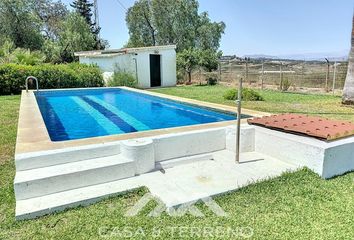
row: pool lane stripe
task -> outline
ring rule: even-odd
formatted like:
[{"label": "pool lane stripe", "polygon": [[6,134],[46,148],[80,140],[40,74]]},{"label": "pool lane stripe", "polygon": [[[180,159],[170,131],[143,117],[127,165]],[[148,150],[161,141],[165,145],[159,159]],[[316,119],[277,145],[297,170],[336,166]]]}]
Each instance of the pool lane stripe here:
[{"label": "pool lane stripe", "polygon": [[88,96],[89,99],[101,105],[110,111],[118,116],[126,122],[131,125],[135,127],[134,128],[138,130],[138,131],[149,130],[150,128],[140,121],[128,114],[120,110],[111,104],[108,103],[96,97],[92,96]]},{"label": "pool lane stripe", "polygon": [[86,102],[102,114],[113,123],[123,131],[127,133],[130,132],[137,132],[137,129],[136,129],[132,126],[126,122],[121,118],[103,106],[88,98],[88,97],[83,96],[79,97]]},{"label": "pool lane stripe", "polygon": [[122,130],[110,121],[99,111],[83,100],[79,97],[70,97],[73,101],[86,111],[97,123],[98,124],[109,134],[116,133],[124,133],[124,131]]},{"label": "pool lane stripe", "polygon": [[[53,141],[67,140],[70,139],[60,119],[54,109],[48,101],[46,97],[37,97],[37,101],[39,101],[39,105],[42,105],[44,110],[47,111],[47,114],[42,114],[44,120],[51,139]],[[42,108],[39,109],[42,111]]]}]

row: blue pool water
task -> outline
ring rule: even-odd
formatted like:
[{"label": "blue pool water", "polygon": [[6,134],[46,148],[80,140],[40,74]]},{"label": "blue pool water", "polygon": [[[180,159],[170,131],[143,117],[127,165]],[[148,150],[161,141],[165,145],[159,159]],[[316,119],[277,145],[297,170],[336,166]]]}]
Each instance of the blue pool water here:
[{"label": "blue pool water", "polygon": [[36,92],[36,98],[44,121],[52,141],[59,141],[127,133],[166,128],[232,120],[234,120],[235,116],[215,111],[176,102],[162,98],[157,97],[126,90],[113,88],[105,89],[70,90],[48,91],[44,91]]}]

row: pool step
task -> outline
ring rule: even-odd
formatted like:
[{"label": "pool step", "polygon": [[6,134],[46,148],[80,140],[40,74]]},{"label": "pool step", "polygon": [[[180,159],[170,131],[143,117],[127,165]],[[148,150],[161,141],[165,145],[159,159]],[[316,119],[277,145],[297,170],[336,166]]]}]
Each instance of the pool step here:
[{"label": "pool step", "polygon": [[120,153],[120,146],[119,142],[112,142],[108,143],[94,144],[85,146],[75,147],[70,147],[63,149],[51,150],[31,153],[17,154],[16,153],[15,158],[16,170],[20,171],[41,168],[51,166],[85,160],[94,158],[107,157],[105,156],[115,155]]},{"label": "pool step", "polygon": [[158,161],[155,165],[155,168],[160,170],[162,169],[166,169],[181,165],[195,162],[204,161],[213,160],[213,155],[212,153],[209,153],[205,154],[201,154],[190,156],[179,158],[172,159],[159,162]]},{"label": "pool step", "polygon": [[134,176],[135,174],[135,165],[134,161],[124,158],[120,155],[112,155],[112,156],[97,158],[52,166],[22,171],[17,171],[14,182],[15,195],[17,200],[20,200],[37,197],[77,188],[103,183],[117,180]]},{"label": "pool step", "polygon": [[132,178],[127,178],[115,181],[79,188],[33,198],[16,201],[16,220],[30,219],[48,214],[50,213],[62,211],[65,209],[80,206],[85,206],[99,201],[108,197],[123,194],[143,186],[142,183],[144,181],[139,181],[139,176]]}]

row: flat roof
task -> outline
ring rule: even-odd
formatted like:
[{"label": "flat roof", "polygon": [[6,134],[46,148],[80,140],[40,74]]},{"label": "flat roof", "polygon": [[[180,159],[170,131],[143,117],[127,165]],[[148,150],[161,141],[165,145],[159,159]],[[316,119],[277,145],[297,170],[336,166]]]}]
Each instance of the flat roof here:
[{"label": "flat roof", "polygon": [[75,52],[74,54],[75,56],[84,57],[103,57],[101,56],[110,57],[125,54],[138,52],[158,50],[171,49],[176,49],[176,45],[163,45],[159,46],[152,46],[146,47],[128,48],[113,49],[101,50],[85,51]]}]

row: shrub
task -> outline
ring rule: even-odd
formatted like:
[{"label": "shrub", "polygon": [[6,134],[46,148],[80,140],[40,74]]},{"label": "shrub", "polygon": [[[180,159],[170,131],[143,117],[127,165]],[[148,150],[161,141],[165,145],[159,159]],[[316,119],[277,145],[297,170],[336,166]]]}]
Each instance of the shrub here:
[{"label": "shrub", "polygon": [[0,65],[0,95],[13,94],[17,94],[21,92],[21,90],[25,88],[25,78],[31,75],[37,77],[40,89],[67,88],[90,87],[99,87],[104,85],[103,77],[98,67],[76,63],[74,64],[62,64],[58,65],[46,64],[32,66],[28,65],[6,64]]},{"label": "shrub", "polygon": [[281,91],[288,91],[291,85],[292,85],[288,78],[284,78],[283,83],[282,81],[282,86],[281,89],[282,87]]},{"label": "shrub", "polygon": [[[252,89],[247,88],[243,88],[242,91],[242,100],[247,101],[262,101],[264,100],[262,96],[259,93]],[[223,97],[228,100],[236,100],[238,96],[238,90],[236,89],[230,89],[225,93]]]},{"label": "shrub", "polygon": [[0,48],[0,63],[4,64],[9,63],[14,63],[28,65],[35,65],[43,63],[45,59],[45,58],[44,54],[39,51],[32,51],[28,49],[18,48],[15,49],[15,46],[13,42],[6,40],[5,41]]},{"label": "shrub", "polygon": [[217,84],[217,78],[213,77],[208,77],[207,80],[207,85],[211,85],[212,86]]},{"label": "shrub", "polygon": [[111,87],[118,86],[124,86],[136,88],[137,86],[137,81],[135,77],[130,73],[122,71],[115,71],[111,79],[109,80],[108,81],[107,85]]}]

